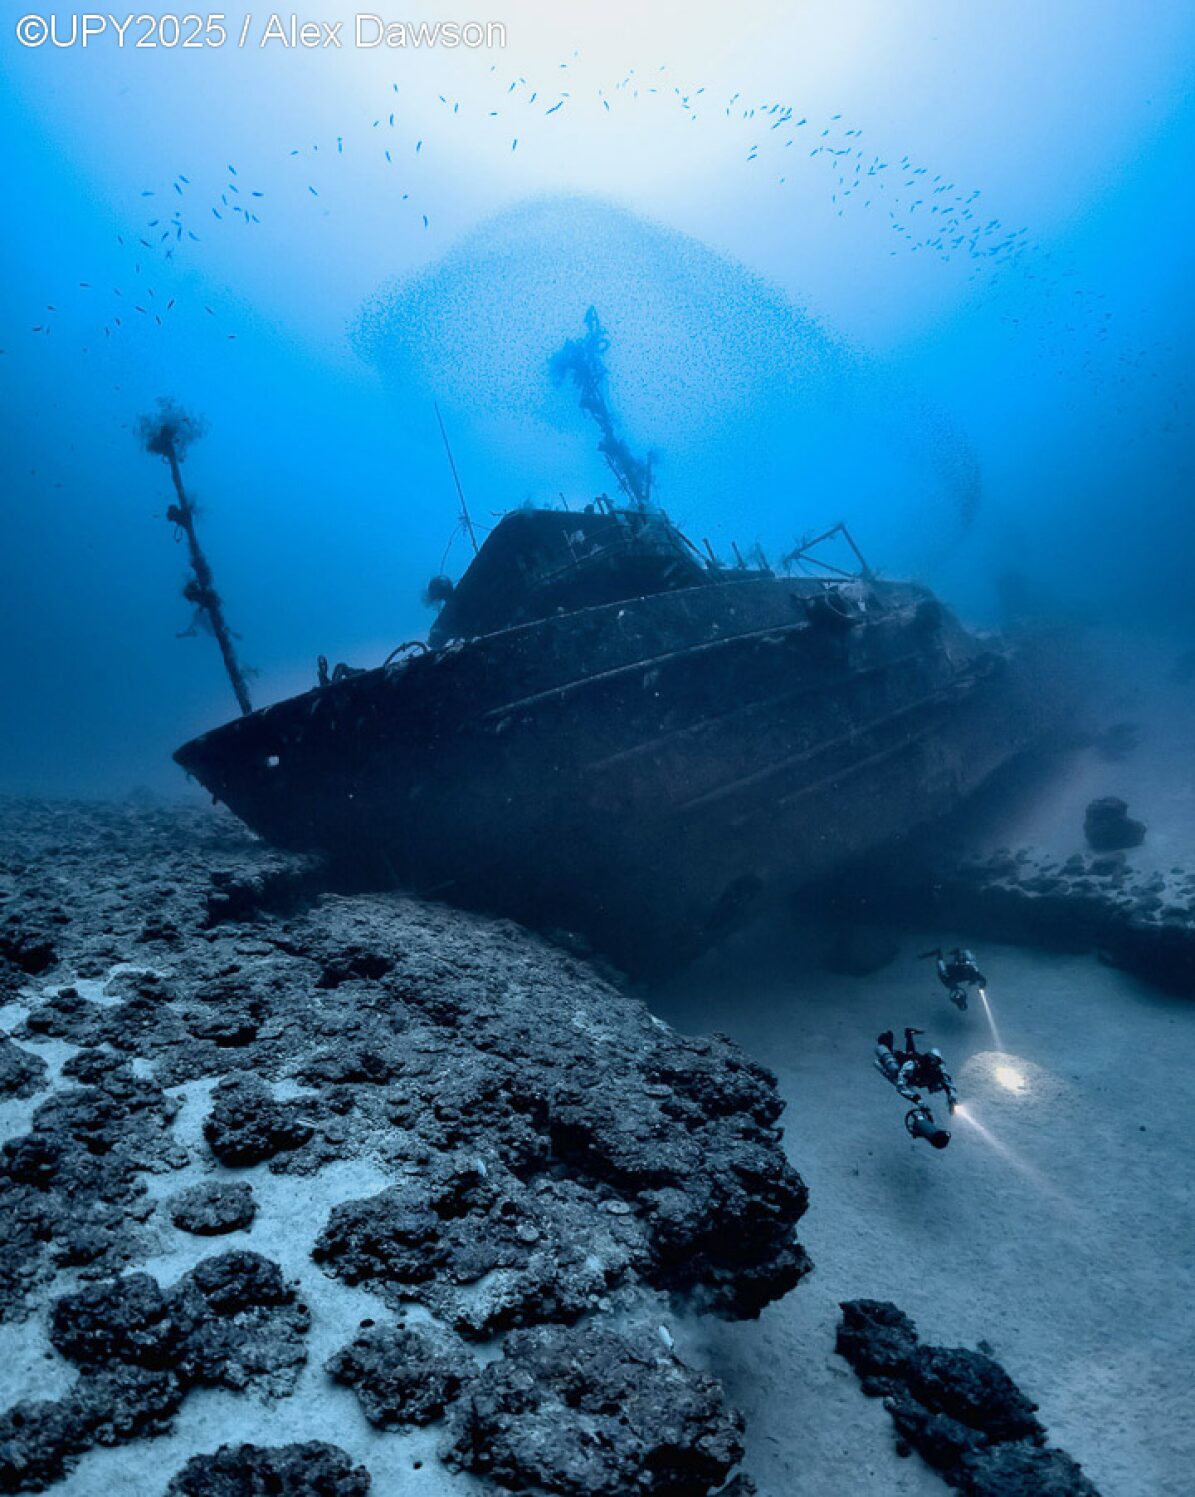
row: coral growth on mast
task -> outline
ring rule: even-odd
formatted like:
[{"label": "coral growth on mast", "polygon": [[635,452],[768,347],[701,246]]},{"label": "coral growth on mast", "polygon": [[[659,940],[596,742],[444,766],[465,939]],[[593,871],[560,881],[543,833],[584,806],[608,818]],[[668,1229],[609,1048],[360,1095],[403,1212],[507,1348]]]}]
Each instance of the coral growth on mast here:
[{"label": "coral growth on mast", "polygon": [[594,308],[590,306],[585,317],[586,334],[581,338],[569,339],[553,357],[550,364],[551,375],[558,386],[570,378],[577,389],[581,408],[593,417],[601,433],[598,446],[627,498],[634,507],[644,510],[650,505],[652,482],[652,464],[650,456],[645,460],[636,457],[616,430],[606,397],[608,374],[604,359],[610,342]]}]

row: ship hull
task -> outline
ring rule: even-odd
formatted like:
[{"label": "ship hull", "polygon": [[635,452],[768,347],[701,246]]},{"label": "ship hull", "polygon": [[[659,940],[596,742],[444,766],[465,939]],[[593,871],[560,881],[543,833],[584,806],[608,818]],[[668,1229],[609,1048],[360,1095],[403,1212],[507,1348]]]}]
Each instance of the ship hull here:
[{"label": "ship hull", "polygon": [[543,927],[576,931],[629,970],[656,971],[689,959],[766,901],[786,895],[945,813],[1045,730],[1041,700],[1016,653],[969,636],[924,590],[900,584],[858,585],[845,608],[827,609],[825,590],[804,580],[760,577],[631,600],[524,625],[350,677],[227,724],[179,749],[178,762],[265,839],[286,848],[323,853],[360,880],[392,883]]}]

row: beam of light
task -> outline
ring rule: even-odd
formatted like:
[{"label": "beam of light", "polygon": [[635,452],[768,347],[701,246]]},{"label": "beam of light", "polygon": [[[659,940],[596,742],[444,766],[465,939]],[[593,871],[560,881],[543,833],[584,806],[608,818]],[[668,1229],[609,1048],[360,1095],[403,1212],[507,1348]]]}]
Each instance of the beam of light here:
[{"label": "beam of light", "polygon": [[1024,1076],[1012,1066],[1000,1065],[994,1069],[994,1076],[997,1082],[1008,1091],[1018,1092],[1023,1090],[1027,1084]]},{"label": "beam of light", "polygon": [[995,1022],[993,1013],[984,987],[980,987],[978,991],[995,1045],[997,1050],[1003,1051],[1004,1047],[1002,1040]]},{"label": "beam of light", "polygon": [[955,1108],[954,1117],[964,1122],[996,1153],[1042,1195],[1048,1197],[1067,1214],[1075,1217],[1079,1215],[1072,1202],[1036,1169],[1000,1139],[976,1117],[966,1104],[961,1103]]}]

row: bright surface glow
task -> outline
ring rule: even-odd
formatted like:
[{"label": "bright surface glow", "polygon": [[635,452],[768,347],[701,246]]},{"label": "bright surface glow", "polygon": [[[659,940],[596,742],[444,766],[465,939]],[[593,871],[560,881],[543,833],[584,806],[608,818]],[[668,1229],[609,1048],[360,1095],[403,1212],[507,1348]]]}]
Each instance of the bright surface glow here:
[{"label": "bright surface glow", "polygon": [[1000,1085],[1010,1091],[1017,1092],[1023,1090],[1026,1084],[1024,1076],[1013,1067],[1006,1065],[998,1065],[994,1072],[995,1078]]}]

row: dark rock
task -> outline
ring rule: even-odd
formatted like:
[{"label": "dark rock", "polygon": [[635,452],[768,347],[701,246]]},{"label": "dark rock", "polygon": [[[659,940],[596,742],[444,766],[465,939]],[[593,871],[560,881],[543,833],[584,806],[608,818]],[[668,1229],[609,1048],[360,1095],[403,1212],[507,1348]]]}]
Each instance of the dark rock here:
[{"label": "dark rock", "polygon": [[174,1197],[170,1204],[170,1217],[175,1226],[181,1230],[197,1235],[219,1235],[250,1227],[256,1213],[256,1207],[251,1186],[247,1183],[206,1182],[187,1189]]},{"label": "dark rock", "polygon": [[[903,1379],[908,1361],[919,1347],[916,1329],[910,1318],[889,1302],[859,1300],[842,1303],[842,1318],[837,1332],[836,1349],[863,1379]],[[865,1392],[883,1391],[864,1382]]]},{"label": "dark rock", "polygon": [[225,1081],[214,1092],[212,1110],[204,1124],[204,1136],[217,1159],[226,1166],[249,1166],[268,1160],[281,1152],[297,1149],[310,1140],[314,1130],[302,1117],[299,1103],[275,1101],[266,1085],[256,1078],[238,1076]]},{"label": "dark rock", "polygon": [[290,1392],[307,1355],[303,1343],[310,1319],[276,1265],[254,1253],[236,1252],[204,1260],[167,1291],[144,1272],[89,1287],[56,1302],[50,1321],[50,1343],[80,1366],[80,1377],[63,1399],[16,1405],[0,1417],[0,1491],[40,1490],[63,1475],[81,1453],[97,1444],[111,1445],[167,1431],[188,1389],[198,1385],[258,1390],[276,1397]]},{"label": "dark rock", "polygon": [[146,1191],[139,1172],[179,1166],[187,1157],[170,1136],[178,1105],[155,1082],[138,1076],[109,1051],[86,1051],[72,1058],[64,1069],[87,1077],[94,1084],[57,1090],[35,1109],[30,1133],[6,1141],[0,1150],[0,1319],[27,1314],[30,1290],[54,1274],[55,1266],[88,1265],[90,1271],[115,1271],[129,1262],[139,1247],[137,1223],[150,1213],[141,1203]]},{"label": "dark rock", "polygon": [[591,1205],[564,1181],[545,1191],[527,1192],[507,1172],[445,1161],[435,1164],[372,1197],[335,1206],[316,1242],[312,1256],[338,1278],[378,1289],[396,1309],[409,1299],[418,1299],[468,1337],[483,1338],[510,1327],[546,1320],[573,1320],[598,1307],[608,1292],[627,1282],[633,1266],[648,1261],[644,1229],[637,1220],[607,1216],[595,1220]]},{"label": "dark rock", "polygon": [[6,1037],[0,1036],[0,1097],[27,1098],[46,1086],[47,1063],[39,1056],[15,1044]]},{"label": "dark rock", "polygon": [[151,1276],[140,1272],[88,1288],[57,1301],[51,1318],[50,1343],[86,1370],[116,1363],[176,1371],[184,1382],[243,1387],[255,1381],[269,1389],[288,1391],[306,1356],[302,1340],[310,1318],[275,1264],[253,1252],[235,1251],[204,1259],[170,1290],[163,1290]]},{"label": "dark rock", "polygon": [[63,1477],[81,1453],[95,1445],[112,1446],[169,1432],[183,1395],[179,1380],[172,1373],[122,1366],[80,1378],[64,1399],[17,1403],[0,1416],[0,1490],[5,1492],[42,1491]]},{"label": "dark rock", "polygon": [[963,1348],[918,1347],[907,1363],[905,1373],[910,1393],[921,1403],[984,1433],[992,1441],[1035,1439],[1044,1435],[1044,1428],[1034,1416],[1037,1406],[1025,1398],[1001,1366],[989,1356]]},{"label": "dark rock", "polygon": [[502,1359],[485,1366],[453,1409],[442,1457],[447,1463],[517,1491],[536,1487],[567,1497],[626,1497],[630,1492],[700,1497],[721,1485],[742,1456],[742,1419],[726,1408],[717,1382],[684,1366],[651,1332],[634,1338],[586,1324],[572,1329],[544,1328],[514,1333],[504,1343]]},{"label": "dark rock", "polygon": [[26,976],[38,976],[45,972],[58,961],[56,941],[60,938],[56,927],[68,923],[68,918],[60,908],[50,907],[33,916],[23,913],[12,913],[0,923],[0,959],[10,963]]},{"label": "dark rock", "polygon": [[[367,1287],[394,1308],[415,1299],[461,1336],[478,1338],[517,1328],[573,1326],[588,1339],[607,1316],[624,1324],[661,1290],[723,1315],[753,1315],[796,1283],[810,1266],[794,1236],[808,1196],[784,1154],[776,1080],[726,1039],[685,1037],[654,1021],[643,1005],[588,964],[510,925],[394,895],[295,897],[273,856],[223,813],[183,807],[54,806],[29,802],[0,805],[0,900],[52,934],[58,970],[105,983],[106,1002],[91,1002],[67,986],[32,1006],[24,1031],[83,1047],[66,1066],[68,1081],[35,1110],[29,1130],[0,1151],[0,1316],[45,1312],[81,1371],[75,1392],[156,1377],[180,1398],[197,1385],[285,1393],[304,1357],[306,1314],[277,1270],[250,1254],[226,1255],[167,1287],[135,1272],[175,1201],[159,1209],[143,1178],[189,1161],[174,1137],[172,1088],[199,1079],[215,1081],[205,1132],[215,1157],[297,1175],[339,1158],[367,1160],[384,1171],[391,1189],[332,1211],[316,1245],[324,1271]],[[724,1439],[729,1413],[685,1424],[673,1398],[636,1392],[681,1382],[701,1410],[721,1406],[716,1387],[674,1367],[652,1334],[644,1372],[619,1374],[642,1424],[605,1469],[629,1469],[663,1451],[642,1490],[705,1491],[710,1483],[701,1438]],[[343,1349],[336,1364],[378,1417],[428,1418],[472,1360],[451,1333],[441,1333],[445,1364],[431,1363],[418,1389],[359,1339]],[[536,1395],[541,1429],[550,1432],[565,1373]],[[55,1275],[72,1268],[68,1303],[53,1310]],[[511,1424],[511,1462],[535,1465]],[[155,933],[164,944],[146,972],[144,936]],[[517,1376],[536,1380],[540,1361],[522,1358]],[[117,1426],[123,1418],[110,1392],[101,1400]],[[564,1419],[575,1444],[586,1413]],[[595,1354],[593,1386],[602,1382],[606,1352]],[[298,1082],[305,1094],[289,1098],[275,1088]],[[698,1459],[697,1477],[668,1471]],[[108,1428],[96,1415],[83,1432]]]},{"label": "dark rock", "polygon": [[962,1490],[972,1497],[1099,1497],[1098,1491],[1079,1466],[1066,1452],[1056,1448],[1037,1446],[1021,1442],[968,1451],[961,1460]]},{"label": "dark rock", "polygon": [[448,1405],[458,1397],[464,1379],[476,1369],[472,1360],[462,1349],[454,1353],[446,1337],[387,1324],[367,1329],[326,1362],[326,1370],[334,1379],[353,1388],[366,1417],[381,1428],[428,1424],[442,1417]]},{"label": "dark rock", "polygon": [[914,1449],[954,1487],[972,1497],[1099,1497],[1095,1488],[1066,1453],[1046,1445],[1046,1430],[1036,1417],[1037,1406],[1026,1397],[999,1364],[985,1352],[920,1345],[913,1322],[889,1302],[855,1301],[843,1303],[836,1348],[857,1372],[866,1393],[882,1393],[897,1433],[898,1454]]},{"label": "dark rock", "polygon": [[1114,795],[1092,800],[1086,808],[1084,826],[1089,845],[1098,852],[1122,850],[1140,845],[1144,840],[1146,832],[1145,824],[1128,817],[1127,803]]},{"label": "dark rock", "polygon": [[221,1446],[214,1454],[193,1456],[168,1484],[163,1497],[367,1497],[372,1481],[365,1467],[353,1464],[352,1458],[341,1448],[326,1442],[312,1441],[276,1447],[265,1447],[249,1444]]},{"label": "dark rock", "polygon": [[135,1273],[112,1282],[96,1285],[59,1300],[54,1308],[49,1334],[51,1343],[59,1352],[86,1368],[100,1369],[114,1361],[158,1369],[172,1367],[179,1359],[181,1344],[189,1329],[174,1313],[175,1303],[149,1274]]}]

